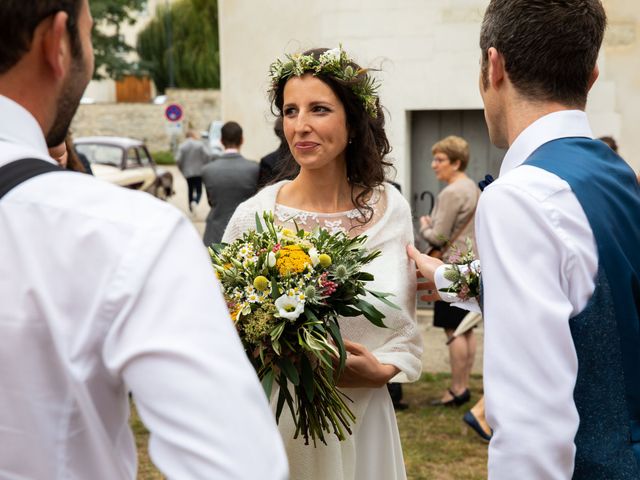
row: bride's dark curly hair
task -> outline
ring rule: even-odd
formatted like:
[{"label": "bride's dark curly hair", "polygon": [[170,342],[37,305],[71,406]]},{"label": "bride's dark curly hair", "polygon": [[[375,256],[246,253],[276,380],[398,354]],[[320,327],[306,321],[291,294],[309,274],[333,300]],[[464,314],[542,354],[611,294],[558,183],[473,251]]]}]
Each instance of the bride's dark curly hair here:
[{"label": "bride's dark curly hair", "polygon": [[[386,169],[393,165],[385,160],[391,149],[384,128],[385,116],[377,98],[376,101],[377,116],[374,118],[368,114],[362,101],[353,91],[353,86],[365,81],[367,73],[363,72],[352,81],[348,82],[323,73],[314,73],[315,77],[327,84],[342,103],[345,110],[350,142],[347,145],[345,154],[347,170],[347,179],[351,186],[351,199],[362,216],[360,220],[363,224],[369,222],[373,215],[373,209],[367,203],[374,189],[384,182]],[[283,118],[284,88],[290,77],[281,79],[270,91],[271,111],[276,116]],[[291,178],[297,175],[300,168],[289,149],[285,149],[282,160],[285,167],[278,179]],[[317,48],[305,51],[302,55],[310,55],[317,59],[329,48]],[[362,70],[357,64],[350,61],[349,65],[356,71]],[[359,188],[363,189],[356,195],[355,191]]]}]

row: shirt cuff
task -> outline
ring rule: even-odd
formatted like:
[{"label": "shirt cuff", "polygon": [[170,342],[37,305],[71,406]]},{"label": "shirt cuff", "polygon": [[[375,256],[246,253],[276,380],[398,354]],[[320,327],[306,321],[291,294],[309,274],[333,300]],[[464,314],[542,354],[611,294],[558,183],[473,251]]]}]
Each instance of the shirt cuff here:
[{"label": "shirt cuff", "polygon": [[[454,306],[468,311],[481,313],[480,307],[476,298],[468,299],[470,300],[463,301],[456,295],[451,293],[442,291],[443,289],[447,289],[453,283],[444,277],[446,269],[451,265],[444,264],[436,269],[434,276],[434,281],[439,294],[443,302],[444,301],[450,303]],[[468,267],[465,265],[461,265],[461,270],[466,271]]]},{"label": "shirt cuff", "polygon": [[446,269],[451,265],[443,264],[436,269],[434,276],[435,285],[438,292],[442,300],[449,303],[457,302],[461,300],[454,294],[442,291],[443,289],[447,289],[451,286],[452,282],[446,279],[444,276]]}]

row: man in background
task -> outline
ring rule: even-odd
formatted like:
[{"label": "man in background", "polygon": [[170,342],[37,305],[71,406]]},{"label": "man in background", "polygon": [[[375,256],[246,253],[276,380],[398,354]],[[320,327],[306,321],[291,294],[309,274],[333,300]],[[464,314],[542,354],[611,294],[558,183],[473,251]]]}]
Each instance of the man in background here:
[{"label": "man in background", "polygon": [[289,149],[284,133],[282,116],[275,119],[273,131],[280,143],[277,149],[261,158],[259,165],[259,169],[258,190],[278,180],[293,179],[296,174],[284,174],[285,163],[284,159]]},{"label": "man in background", "polygon": [[186,140],[179,145],[176,161],[177,165],[188,184],[188,194],[189,210],[193,213],[201,198],[202,192],[202,169],[209,159],[205,146],[198,138],[197,133],[193,130],[189,130],[186,135]]},{"label": "man in background", "polygon": [[221,131],[221,142],[225,149],[222,155],[203,169],[203,180],[211,209],[207,217],[204,235],[204,242],[207,246],[221,241],[225,228],[238,205],[255,194],[257,190],[259,167],[258,163],[247,159],[241,155],[240,150],[243,143],[243,130],[238,123],[231,121],[224,124]]}]

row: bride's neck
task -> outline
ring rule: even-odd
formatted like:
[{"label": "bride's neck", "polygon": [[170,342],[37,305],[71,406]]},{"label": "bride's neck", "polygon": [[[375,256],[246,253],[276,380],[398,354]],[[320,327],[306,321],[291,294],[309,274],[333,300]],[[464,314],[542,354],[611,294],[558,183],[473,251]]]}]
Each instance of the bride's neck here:
[{"label": "bride's neck", "polygon": [[321,213],[332,213],[350,210],[354,208],[352,197],[352,188],[347,179],[346,168],[342,170],[334,169],[330,172],[326,171],[301,169],[300,173],[295,179],[280,190],[277,201],[283,205],[299,209]]}]

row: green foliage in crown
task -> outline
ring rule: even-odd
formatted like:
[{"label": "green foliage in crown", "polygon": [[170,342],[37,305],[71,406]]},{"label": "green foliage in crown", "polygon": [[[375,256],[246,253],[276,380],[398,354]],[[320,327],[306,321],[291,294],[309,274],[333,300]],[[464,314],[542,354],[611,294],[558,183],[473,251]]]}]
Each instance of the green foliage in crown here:
[{"label": "green foliage in crown", "polygon": [[298,54],[286,55],[286,61],[278,59],[270,65],[270,75],[273,89],[277,88],[280,81],[294,76],[301,76],[306,73],[321,74],[333,77],[341,81],[348,86],[360,100],[369,116],[376,119],[378,107],[378,98],[377,91],[380,85],[368,73],[368,69],[354,69],[352,65],[354,63],[347,55],[341,46],[324,52],[317,59],[311,55]]}]

